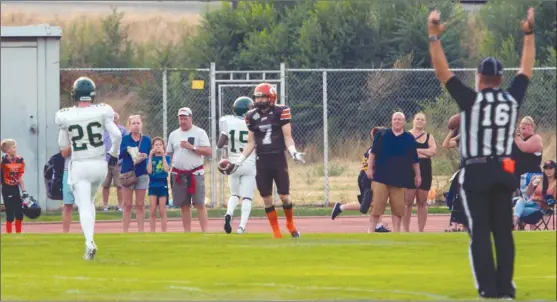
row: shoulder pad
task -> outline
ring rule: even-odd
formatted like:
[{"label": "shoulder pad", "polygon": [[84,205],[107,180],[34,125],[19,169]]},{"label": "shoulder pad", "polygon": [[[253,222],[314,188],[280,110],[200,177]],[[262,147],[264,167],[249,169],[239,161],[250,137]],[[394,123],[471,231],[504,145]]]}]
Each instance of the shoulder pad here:
[{"label": "shoulder pad", "polygon": [[63,116],[65,112],[68,112],[69,108],[62,108],[64,109],[60,109],[55,115],[55,124],[56,124],[60,127],[62,126],[63,120]]},{"label": "shoulder pad", "polygon": [[227,120],[233,116],[231,115],[225,115],[220,118],[220,122],[223,122]]}]

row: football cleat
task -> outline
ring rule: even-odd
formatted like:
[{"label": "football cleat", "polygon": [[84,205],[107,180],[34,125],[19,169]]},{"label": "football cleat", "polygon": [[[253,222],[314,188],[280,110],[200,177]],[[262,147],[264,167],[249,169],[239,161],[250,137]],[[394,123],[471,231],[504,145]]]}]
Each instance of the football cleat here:
[{"label": "football cleat", "polygon": [[226,216],[225,214],[225,220],[224,229],[227,234],[230,234],[232,230],[231,221],[231,215],[227,214]]}]

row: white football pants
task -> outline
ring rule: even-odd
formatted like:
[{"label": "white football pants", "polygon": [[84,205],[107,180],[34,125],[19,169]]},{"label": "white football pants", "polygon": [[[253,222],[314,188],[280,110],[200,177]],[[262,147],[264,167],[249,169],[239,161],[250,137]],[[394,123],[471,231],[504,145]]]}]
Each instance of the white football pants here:
[{"label": "white football pants", "polygon": [[248,163],[243,163],[233,174],[229,175],[229,180],[230,196],[227,208],[227,214],[233,216],[234,211],[239,202],[240,198],[242,199],[241,217],[239,226],[245,230],[251,211],[252,205],[252,201],[254,197],[256,185],[256,170],[255,163],[252,164]]},{"label": "white football pants", "polygon": [[68,170],[68,182],[75,198],[75,202],[78,208],[80,217],[80,221],[86,242],[87,247],[94,247],[94,229],[96,213],[94,202],[96,194],[107,176],[108,168],[108,163],[104,160],[89,160],[71,161]]}]

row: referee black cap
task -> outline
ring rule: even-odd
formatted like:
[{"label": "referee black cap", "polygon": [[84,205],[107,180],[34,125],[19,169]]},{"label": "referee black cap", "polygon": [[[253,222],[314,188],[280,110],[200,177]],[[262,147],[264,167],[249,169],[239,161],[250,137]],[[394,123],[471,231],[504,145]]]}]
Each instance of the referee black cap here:
[{"label": "referee black cap", "polygon": [[503,66],[501,62],[495,58],[493,57],[488,57],[484,59],[483,59],[479,66],[478,67],[478,73],[479,73],[486,76],[502,76],[503,74]]}]

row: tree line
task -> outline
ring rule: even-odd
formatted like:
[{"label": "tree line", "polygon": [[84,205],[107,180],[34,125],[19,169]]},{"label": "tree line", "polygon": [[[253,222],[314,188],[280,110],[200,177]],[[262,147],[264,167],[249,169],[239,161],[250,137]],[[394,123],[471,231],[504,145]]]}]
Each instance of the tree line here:
[{"label": "tree line", "polygon": [[[318,1],[314,0],[292,1],[262,1],[239,1],[234,7],[226,1],[217,9],[204,11],[198,24],[193,27],[185,25],[178,37],[172,41],[156,40],[143,42],[130,40],[129,29],[123,25],[124,14],[116,10],[95,24],[76,21],[65,29],[61,47],[61,67],[125,68],[130,67],[175,68],[206,68],[214,61],[220,70],[278,70],[280,63],[285,62],[289,68],[431,68],[426,27],[427,14],[436,7],[450,26],[441,39],[451,68],[476,67],[481,57],[489,55],[498,57],[506,67],[518,67],[522,43],[519,19],[524,17],[528,6],[536,6],[536,66],[556,66],[556,34],[555,30],[556,8],[554,3],[539,1],[510,2],[502,0],[491,0],[475,13],[465,11],[461,5],[448,1]],[[402,109],[409,115],[425,109],[440,121],[453,113],[445,106],[436,105],[444,94],[441,86],[432,73],[332,73],[328,75],[329,127],[334,129],[331,143],[340,142],[348,136],[366,138],[369,134],[361,124],[378,125],[388,123],[392,111]],[[307,144],[319,141],[322,111],[322,74],[294,73],[287,76],[288,103],[292,108],[296,120],[295,137],[305,138]],[[146,114],[148,121],[163,120],[160,105],[162,72],[134,72],[111,74],[89,73],[103,90],[119,90],[122,95],[134,93],[140,101],[130,104]],[[210,80],[207,72],[169,72],[168,95],[169,109],[188,105],[201,116],[209,116],[209,86],[202,90],[193,90],[190,82],[195,79]],[[555,121],[555,72],[542,74],[529,90],[530,97],[536,97],[537,106],[527,109],[539,118]],[[62,91],[66,96],[75,73],[62,73]],[[461,74],[469,84],[473,84],[473,75]],[[148,124],[152,131],[161,131],[155,122]],[[173,122],[174,111],[169,111],[169,122]],[[230,104],[233,96],[227,94],[226,105]],[[177,125],[168,124],[170,129]]]}]

